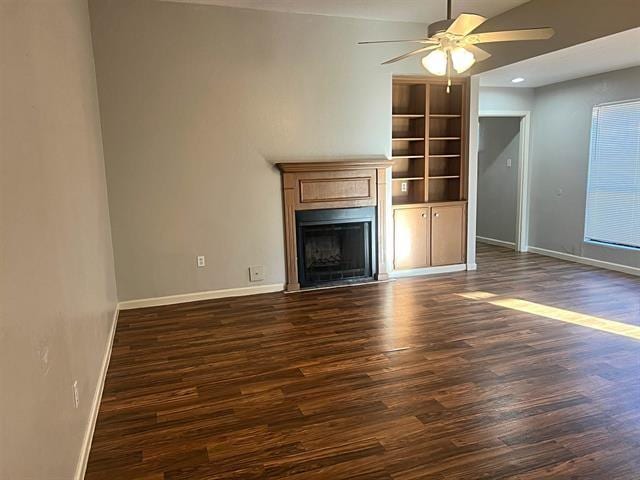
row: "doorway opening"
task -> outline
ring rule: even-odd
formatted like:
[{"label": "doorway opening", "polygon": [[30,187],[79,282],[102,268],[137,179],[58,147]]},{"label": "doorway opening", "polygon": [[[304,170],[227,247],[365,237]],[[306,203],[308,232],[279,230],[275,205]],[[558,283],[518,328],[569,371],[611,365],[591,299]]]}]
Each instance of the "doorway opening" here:
[{"label": "doorway opening", "polygon": [[479,118],[478,168],[477,199],[477,241],[501,246],[525,253],[528,249],[528,189],[529,179],[528,150],[530,112],[502,111],[480,111]]}]

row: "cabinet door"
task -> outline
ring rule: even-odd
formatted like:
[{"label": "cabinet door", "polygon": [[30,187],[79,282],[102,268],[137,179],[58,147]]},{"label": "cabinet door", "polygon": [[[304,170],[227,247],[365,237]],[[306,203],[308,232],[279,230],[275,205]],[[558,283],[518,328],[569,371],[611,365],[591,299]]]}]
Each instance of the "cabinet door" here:
[{"label": "cabinet door", "polygon": [[408,208],[394,210],[394,265],[395,269],[404,269],[425,267],[429,265],[430,260],[429,249],[430,217],[429,212],[429,208]]},{"label": "cabinet door", "polygon": [[431,261],[433,266],[456,264],[464,263],[464,215],[465,209],[464,205],[453,205],[453,206],[431,207]]}]

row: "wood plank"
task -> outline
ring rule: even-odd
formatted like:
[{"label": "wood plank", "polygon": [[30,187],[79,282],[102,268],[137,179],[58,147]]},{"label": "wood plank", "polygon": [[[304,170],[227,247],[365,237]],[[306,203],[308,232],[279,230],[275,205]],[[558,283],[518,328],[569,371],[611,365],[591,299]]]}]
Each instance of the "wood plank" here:
[{"label": "wood plank", "polygon": [[640,341],[510,308],[492,299],[517,299],[564,310],[640,327],[640,278],[541,256],[479,244],[476,271],[292,294],[277,293],[121,311],[85,479],[233,479],[272,478],[317,479],[512,479],[603,478],[637,480],[640,475]]}]

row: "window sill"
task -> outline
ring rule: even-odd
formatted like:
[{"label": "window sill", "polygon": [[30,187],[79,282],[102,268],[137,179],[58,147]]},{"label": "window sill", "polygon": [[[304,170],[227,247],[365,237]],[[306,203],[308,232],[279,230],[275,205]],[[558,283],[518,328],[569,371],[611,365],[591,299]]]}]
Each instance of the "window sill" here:
[{"label": "window sill", "polygon": [[640,247],[636,247],[623,245],[614,244],[586,239],[584,239],[583,242],[588,245],[602,247],[618,250],[626,250],[636,252],[640,252]]}]

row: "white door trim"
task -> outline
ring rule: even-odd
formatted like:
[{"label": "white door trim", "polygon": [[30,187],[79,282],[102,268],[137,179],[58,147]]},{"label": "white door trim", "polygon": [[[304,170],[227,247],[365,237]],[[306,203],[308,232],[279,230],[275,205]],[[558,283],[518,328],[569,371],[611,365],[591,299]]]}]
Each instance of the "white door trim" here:
[{"label": "white door trim", "polygon": [[530,168],[529,155],[531,111],[527,110],[480,110],[478,117],[515,117],[520,118],[520,137],[518,171],[517,202],[516,219],[516,251],[523,252],[528,252],[529,221],[530,185]]},{"label": "white door trim", "polygon": [[468,151],[468,168],[467,175],[468,187],[467,198],[468,202],[467,209],[467,240],[466,244],[467,252],[467,270],[477,270],[476,257],[476,240],[477,198],[478,162],[479,120],[478,116],[479,110],[479,101],[480,81],[479,76],[475,75],[470,78],[470,87],[469,128]]}]

